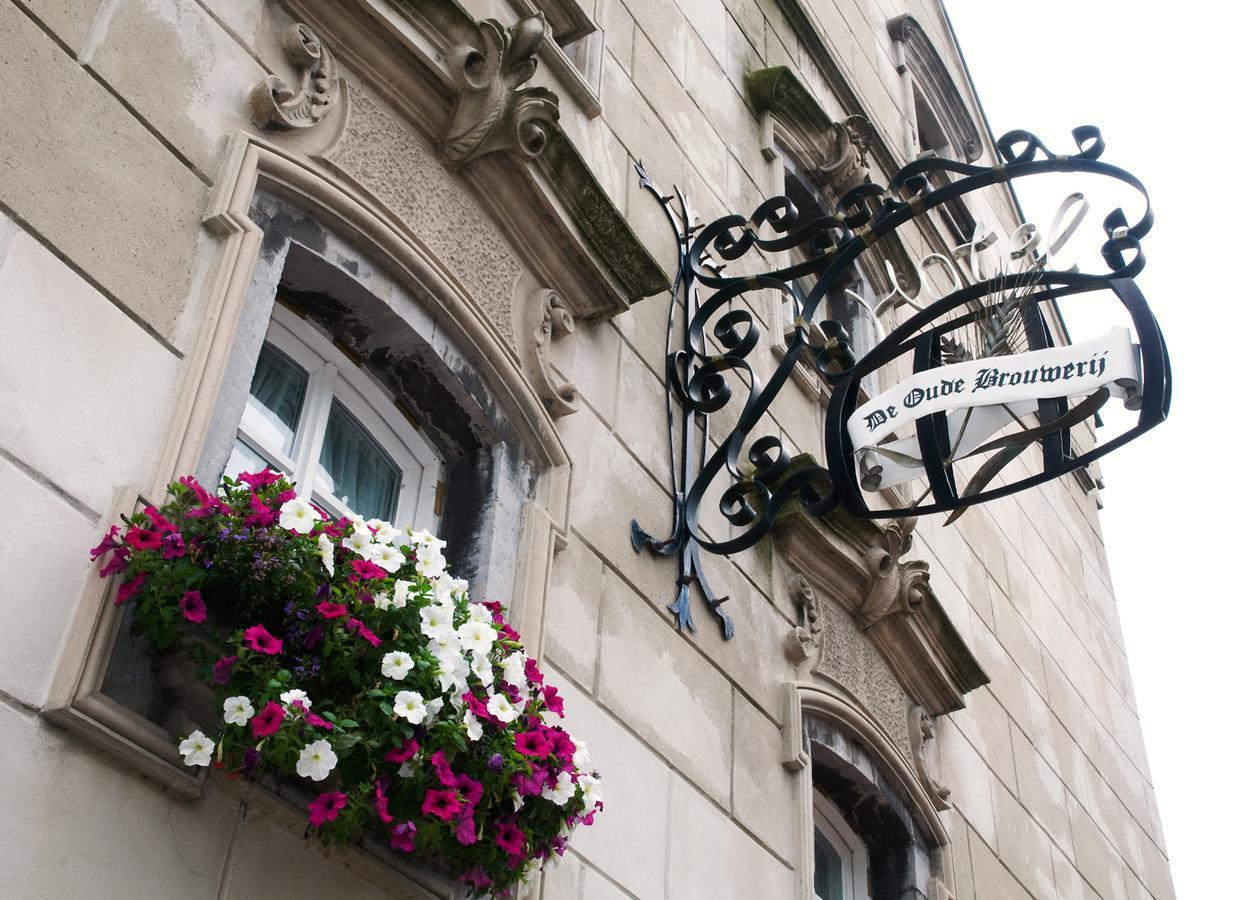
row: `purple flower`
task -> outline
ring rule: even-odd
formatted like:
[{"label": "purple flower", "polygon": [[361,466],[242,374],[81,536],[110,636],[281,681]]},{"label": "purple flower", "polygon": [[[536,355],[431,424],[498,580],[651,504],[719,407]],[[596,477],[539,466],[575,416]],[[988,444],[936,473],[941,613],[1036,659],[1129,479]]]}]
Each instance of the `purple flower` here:
[{"label": "purple flower", "polygon": [[203,623],[206,619],[206,607],[200,592],[195,590],[186,591],[179,603],[180,608],[186,620],[193,623]]},{"label": "purple flower", "polygon": [[222,685],[227,684],[231,677],[232,670],[238,660],[238,656],[230,656],[221,658],[214,664],[212,678],[215,684]]},{"label": "purple flower", "polygon": [[253,747],[249,747],[245,749],[242,770],[248,777],[253,775],[262,758],[262,752]]},{"label": "purple flower", "polygon": [[499,753],[494,753],[487,761],[487,767],[494,771],[501,771],[503,764],[503,756]]}]

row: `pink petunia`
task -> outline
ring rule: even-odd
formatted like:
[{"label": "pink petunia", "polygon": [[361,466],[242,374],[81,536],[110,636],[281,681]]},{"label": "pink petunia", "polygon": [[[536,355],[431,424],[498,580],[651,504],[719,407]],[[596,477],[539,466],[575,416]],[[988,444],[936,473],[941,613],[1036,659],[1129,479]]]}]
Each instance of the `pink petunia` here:
[{"label": "pink petunia", "polygon": [[242,521],[245,526],[269,526],[278,522],[279,514],[277,510],[262,502],[256,494],[251,494],[250,500],[251,513]]},{"label": "pink petunia", "polygon": [[118,548],[121,544],[118,525],[114,525],[100,543],[90,551],[91,560],[95,560],[114,549]]},{"label": "pink petunia", "polygon": [[283,723],[285,715],[283,707],[274,701],[270,701],[249,721],[254,739],[261,739],[277,732]]},{"label": "pink petunia", "polygon": [[388,812],[388,798],[385,792],[385,785],[383,781],[378,779],[375,783],[375,794],[373,802],[378,815],[382,823],[387,824],[391,823],[394,817]]},{"label": "pink petunia", "polygon": [[469,846],[477,842],[477,830],[474,818],[473,807],[466,804],[461,810],[455,823],[455,835],[458,842],[465,846]]},{"label": "pink petunia", "polygon": [[445,790],[429,789],[426,793],[422,806],[422,812],[427,815],[432,815],[444,821],[449,821],[460,811],[460,804],[455,792],[451,790]]},{"label": "pink petunia", "polygon": [[352,634],[356,634],[372,646],[377,647],[382,643],[381,639],[364,624],[356,618],[351,617],[346,620],[345,627],[347,631]]},{"label": "pink petunia", "polygon": [[161,533],[155,530],[145,529],[133,525],[127,532],[123,539],[126,544],[136,550],[158,549],[161,545],[162,537]]},{"label": "pink petunia", "polygon": [[513,785],[522,796],[533,796],[540,795],[547,782],[547,772],[544,766],[532,766],[529,776],[519,772],[510,778]]},{"label": "pink petunia", "polygon": [[544,730],[552,746],[552,753],[564,763],[570,762],[576,748],[568,735],[562,728],[546,728]]},{"label": "pink petunia", "polygon": [[180,608],[186,620],[193,623],[203,623],[206,619],[206,607],[200,591],[192,590],[185,593],[179,603]]},{"label": "pink petunia", "polygon": [[485,703],[470,691],[463,693],[462,698],[472,712],[480,718],[493,721],[493,718],[488,709]]},{"label": "pink petunia", "polygon": [[415,756],[419,751],[419,746],[418,741],[414,738],[408,738],[404,743],[402,747],[384,752],[385,761],[399,764],[405,762]]},{"label": "pink petunia", "polygon": [[433,753],[430,759],[430,763],[434,770],[438,781],[444,786],[448,788],[454,788],[457,784],[451,768],[445,756],[444,751],[438,750]]},{"label": "pink petunia", "polygon": [[543,681],[543,677],[535,659],[527,657],[524,671],[529,682],[540,685]]},{"label": "pink petunia", "polygon": [[319,827],[328,822],[334,821],[338,816],[339,812],[347,805],[348,797],[345,793],[337,791],[318,795],[315,799],[308,804],[308,820],[312,826]]},{"label": "pink petunia", "polygon": [[415,824],[408,820],[407,822],[394,826],[391,833],[390,840],[390,847],[401,852],[409,853],[414,851],[414,840],[417,830]]},{"label": "pink petunia", "polygon": [[495,843],[512,857],[518,859],[524,856],[526,849],[526,841],[524,832],[513,822],[501,820],[496,823]]},{"label": "pink petunia", "polygon": [[107,564],[100,569],[100,577],[104,578],[119,572],[125,571],[129,563],[129,550],[124,546],[115,549],[113,555]]},{"label": "pink petunia", "polygon": [[334,728],[333,724],[313,712],[307,711],[305,715],[305,722],[310,726],[331,732]]},{"label": "pink petunia", "polygon": [[482,866],[478,865],[466,871],[460,876],[460,880],[470,884],[479,889],[487,888],[491,886],[492,882]]},{"label": "pink petunia", "polygon": [[237,476],[237,480],[248,485],[255,491],[262,487],[269,485],[281,479],[283,475],[270,469],[265,469],[255,473],[242,473]]},{"label": "pink petunia", "polygon": [[216,661],[213,667],[212,678],[215,684],[222,685],[226,685],[231,677],[231,672],[238,660],[238,656],[227,656]]},{"label": "pink petunia", "polygon": [[177,531],[176,526],[167,519],[152,505],[149,505],[144,508],[144,513],[149,519],[154,530],[163,534],[170,532]]},{"label": "pink petunia", "polygon": [[331,619],[339,618],[348,614],[348,607],[343,604],[333,602],[325,600],[314,607],[324,618]]},{"label": "pink petunia", "polygon": [[173,531],[165,534],[162,539],[162,545],[163,557],[168,560],[185,556],[185,544],[182,536],[178,531]]},{"label": "pink petunia", "polygon": [[246,628],[243,634],[244,643],[251,649],[265,655],[275,655],[281,652],[283,646],[282,641],[269,633],[263,625],[259,624]]},{"label": "pink petunia", "polygon": [[369,580],[385,579],[389,574],[385,569],[370,561],[365,559],[356,559],[351,561],[350,565],[354,572],[348,579],[352,581],[360,579]]},{"label": "pink petunia", "polygon": [[456,778],[455,787],[464,800],[465,805],[476,806],[483,795],[483,785],[466,774],[459,774]]},{"label": "pink petunia", "polygon": [[115,601],[115,605],[119,605],[130,599],[142,588],[148,577],[146,573],[141,572],[130,580],[122,584],[118,591]]},{"label": "pink petunia", "polygon": [[555,713],[560,717],[564,717],[564,702],[556,687],[548,685],[543,688],[544,703],[548,710]]},{"label": "pink petunia", "polygon": [[517,751],[525,756],[544,758],[550,755],[552,751],[552,743],[546,734],[540,730],[534,730],[517,734],[514,740],[514,744]]}]

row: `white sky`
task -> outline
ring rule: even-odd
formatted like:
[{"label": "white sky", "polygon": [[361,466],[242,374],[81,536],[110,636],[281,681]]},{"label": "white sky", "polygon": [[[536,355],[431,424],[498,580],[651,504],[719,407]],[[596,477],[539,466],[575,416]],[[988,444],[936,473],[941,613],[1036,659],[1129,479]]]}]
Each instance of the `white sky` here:
[{"label": "white sky", "polygon": [[[1143,245],[1149,264],[1137,281],[1158,318],[1169,346],[1175,381],[1170,421],[1104,459],[1103,522],[1126,643],[1178,896],[1184,900],[1243,896],[1259,846],[1255,759],[1259,751],[1259,715],[1252,696],[1259,655],[1259,585],[1247,562],[1256,545],[1254,469],[1259,328],[1254,271],[1253,219],[1259,209],[1254,98],[1259,15],[1250,3],[1155,4],[1112,0],[1056,0],[1035,4],[990,0],[945,0],[994,135],[1020,127],[1039,135],[1053,152],[1074,152],[1069,129],[1078,124],[1098,125],[1107,143],[1103,158],[1142,178],[1152,197],[1156,225]],[[1047,225],[1054,206],[1020,189],[1027,217]]]}]

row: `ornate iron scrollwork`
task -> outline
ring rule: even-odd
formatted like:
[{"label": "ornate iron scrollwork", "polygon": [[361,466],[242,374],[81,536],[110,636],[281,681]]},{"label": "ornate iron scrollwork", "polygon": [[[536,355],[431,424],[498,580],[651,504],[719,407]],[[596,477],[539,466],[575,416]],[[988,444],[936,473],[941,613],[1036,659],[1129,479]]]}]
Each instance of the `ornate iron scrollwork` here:
[{"label": "ornate iron scrollwork", "polygon": [[[985,167],[934,157],[916,160],[897,172],[886,187],[862,183],[842,195],[835,214],[804,223],[786,196],[766,200],[749,215],[725,215],[701,227],[684,196],[665,196],[639,162],[640,186],[655,196],[676,234],[678,257],[666,343],[665,366],[674,507],[673,528],[667,539],[653,539],[633,521],[630,534],[635,549],[679,557],[679,593],[670,607],[680,627],[694,628],[690,600],[698,589],[731,638],[734,624],[704,577],[699,550],[726,555],[749,548],[767,534],[788,502],[817,517],[839,509],[855,517],[892,518],[955,510],[1018,491],[1082,467],[1166,419],[1170,401],[1171,372],[1159,327],[1132,280],[1145,266],[1140,244],[1153,222],[1144,185],[1126,171],[1099,160],[1105,147],[1097,128],[1075,128],[1076,153],[1057,156],[1030,132],[1012,131],[997,142],[1002,163]],[[1117,179],[1138,191],[1145,207],[1134,224],[1118,209],[1105,218],[1101,254],[1108,272],[1050,271],[1042,260],[1022,271],[979,278],[916,312],[859,360],[843,323],[818,315],[831,288],[842,284],[860,254],[881,238],[932,209],[977,190],[1022,177],[1051,172],[1080,172]],[[1137,426],[1089,451],[1072,455],[1068,432],[1107,398],[1104,392],[1072,407],[1065,397],[1042,398],[1031,405],[1041,424],[1014,435],[961,446],[970,415],[959,425],[941,412],[917,418],[914,455],[880,445],[855,448],[849,425],[860,400],[862,378],[906,355],[917,374],[975,356],[1008,352],[1010,330],[1017,325],[1029,351],[1054,347],[1041,305],[1097,289],[1111,291],[1128,312],[1140,343],[1140,391],[1127,399],[1140,413]],[[797,365],[808,366],[830,389],[825,435],[825,464],[800,464],[777,435],[753,436]],[[761,338],[754,314],[734,301],[751,291],[775,291],[795,316],[780,361],[762,384],[749,359]],[[913,504],[874,509],[867,504],[862,490],[880,486],[880,462],[888,466],[917,465],[930,487]],[[1033,443],[1041,445],[1044,471],[994,487],[987,486],[1002,467]],[[751,274],[726,272],[734,262],[760,259],[758,252],[795,254],[790,264]],[[736,386],[744,396],[734,426],[709,449],[709,422],[734,401]],[[706,533],[700,524],[700,505],[717,484],[717,509],[731,537]],[[977,454],[989,458],[959,493],[954,463]],[[957,339],[967,328],[981,336],[973,353]]]}]

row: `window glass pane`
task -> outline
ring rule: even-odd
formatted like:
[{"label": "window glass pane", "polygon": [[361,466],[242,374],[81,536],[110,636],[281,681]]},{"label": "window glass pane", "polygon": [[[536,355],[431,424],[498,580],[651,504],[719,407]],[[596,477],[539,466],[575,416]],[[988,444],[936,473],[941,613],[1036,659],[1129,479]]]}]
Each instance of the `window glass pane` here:
[{"label": "window glass pane", "polygon": [[343,405],[334,397],[319,461],[318,489],[334,496],[355,512],[365,517],[392,520],[395,514],[402,471]]},{"label": "window glass pane", "polygon": [[819,900],[844,900],[842,859],[820,832],[815,829],[815,862],[814,895]]},{"label": "window glass pane", "polygon": [[241,440],[237,438],[223,474],[233,478],[244,472],[252,473],[267,469],[277,469],[277,467],[264,458]]},{"label": "window glass pane", "polygon": [[287,455],[292,455],[294,438],[309,377],[304,369],[270,344],[264,344],[255,369],[246,409],[242,418],[242,426],[265,447]]}]

